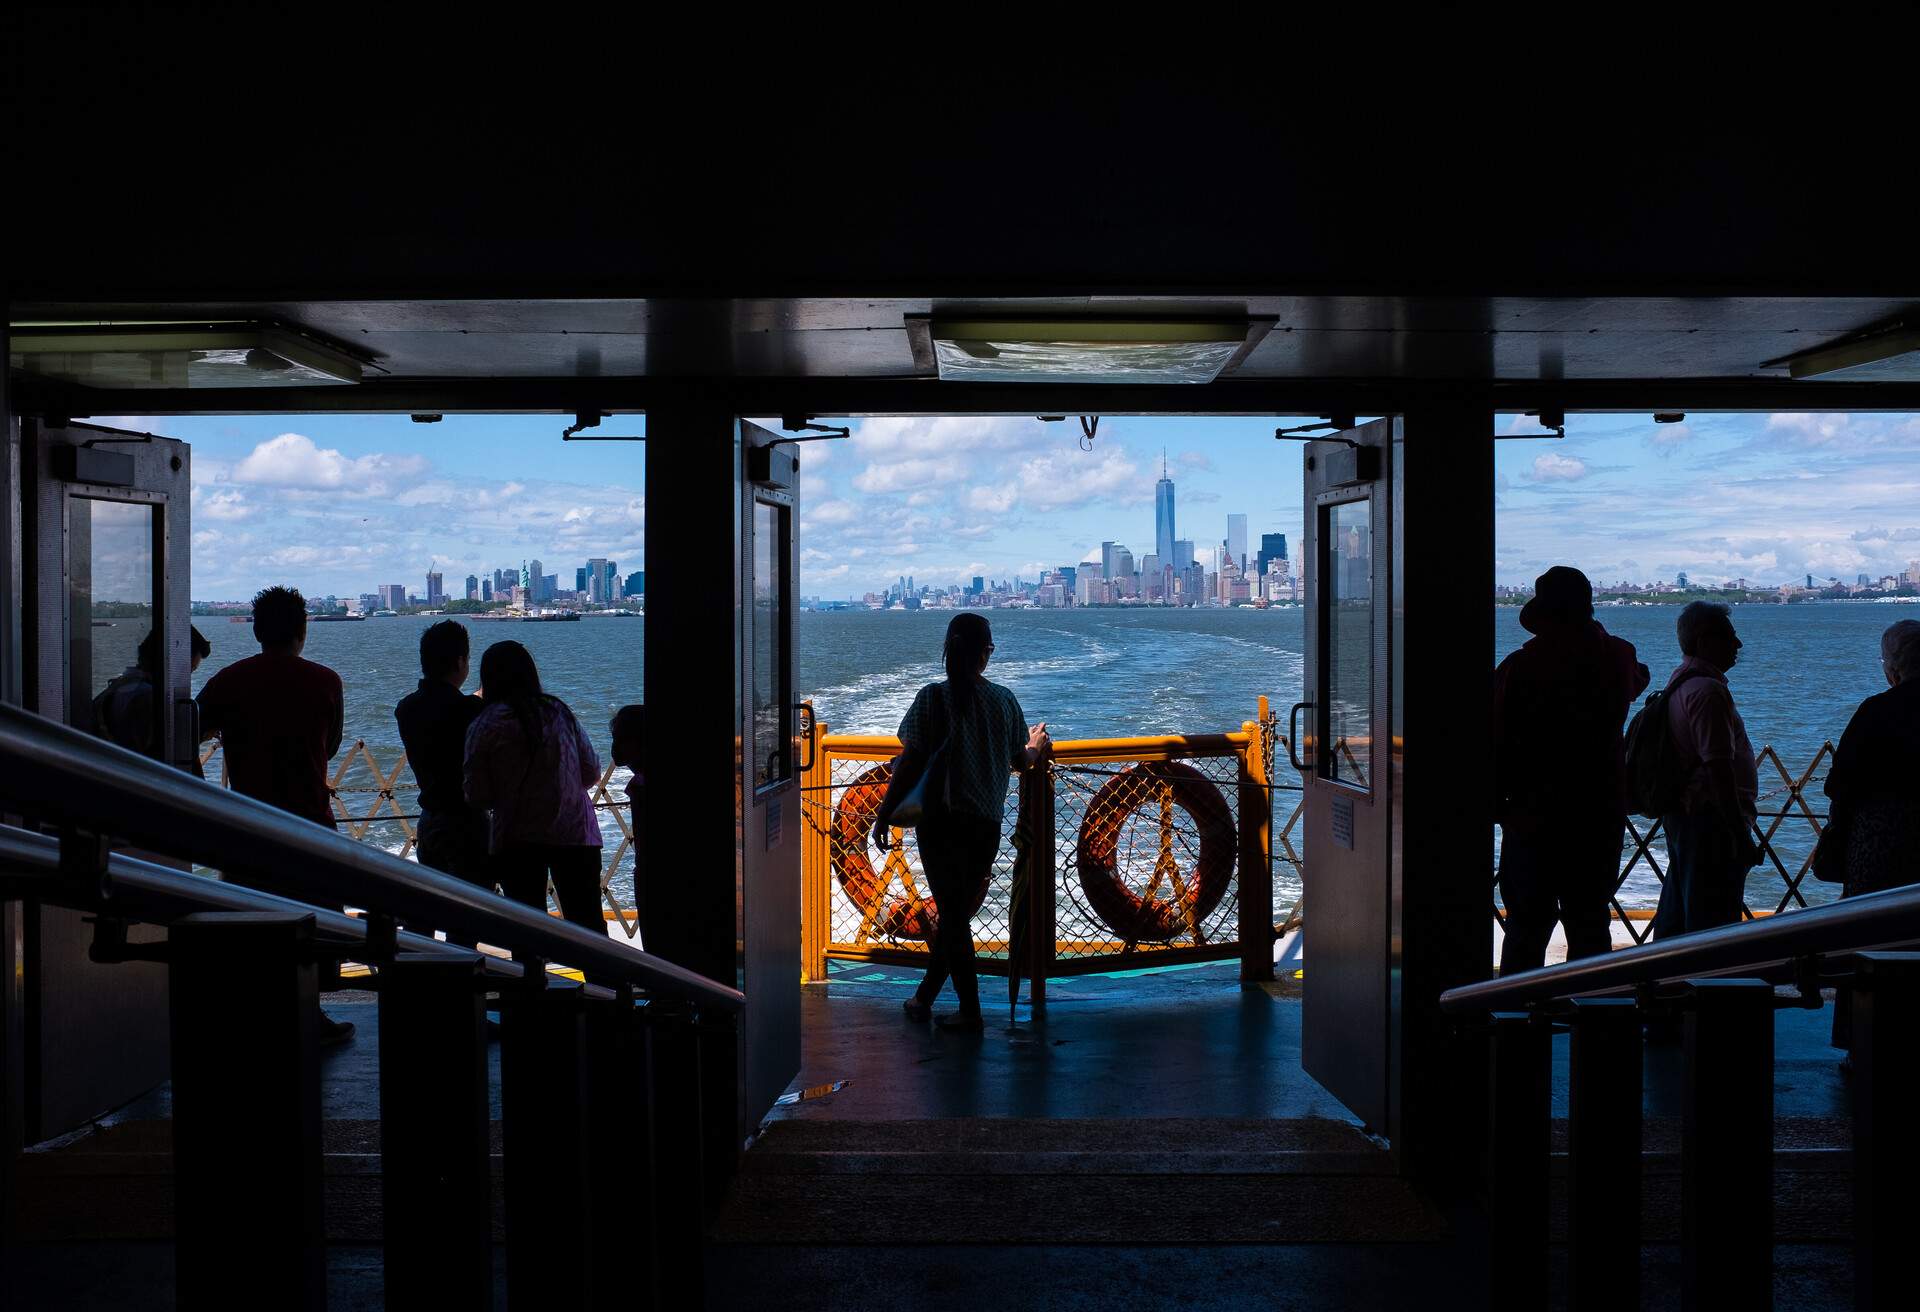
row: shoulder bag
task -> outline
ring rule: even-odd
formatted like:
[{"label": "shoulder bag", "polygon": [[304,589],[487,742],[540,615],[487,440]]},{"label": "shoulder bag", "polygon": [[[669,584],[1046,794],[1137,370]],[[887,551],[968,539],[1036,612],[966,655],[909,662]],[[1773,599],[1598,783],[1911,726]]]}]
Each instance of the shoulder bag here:
[{"label": "shoulder bag", "polygon": [[[951,788],[946,754],[951,735],[951,712],[943,684],[936,684],[935,703],[941,708],[939,741],[928,756],[919,776],[888,818],[892,826],[917,829],[930,818],[937,820],[945,817],[951,809]],[[895,758],[895,769],[899,768],[899,758]]]}]

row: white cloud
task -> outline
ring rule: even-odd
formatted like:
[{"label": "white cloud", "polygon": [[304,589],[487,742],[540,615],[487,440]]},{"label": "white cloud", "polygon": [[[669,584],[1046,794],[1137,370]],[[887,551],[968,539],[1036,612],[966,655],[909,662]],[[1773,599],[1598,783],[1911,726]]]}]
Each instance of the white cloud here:
[{"label": "white cloud", "polygon": [[1588,466],[1578,458],[1547,451],[1536,457],[1532,465],[1529,477],[1535,482],[1576,481],[1587,476]]},{"label": "white cloud", "polygon": [[969,509],[989,513],[1002,514],[1010,510],[1018,496],[1018,490],[1012,484],[996,486],[977,486],[969,489],[964,502]]},{"label": "white cloud", "polygon": [[191,512],[196,518],[220,521],[236,521],[248,518],[254,514],[256,508],[250,504],[243,493],[233,489],[215,490],[196,485],[191,492]]},{"label": "white cloud", "polygon": [[964,464],[956,457],[949,456],[945,458],[913,458],[891,463],[871,463],[852,479],[852,486],[862,493],[879,494],[915,490],[955,481],[964,476]]},{"label": "white cloud", "polygon": [[422,475],[429,465],[424,457],[376,454],[350,459],[334,448],[319,448],[311,439],[298,433],[286,433],[258,444],[232,471],[233,482],[284,488],[328,491],[341,490],[380,495],[394,482]]},{"label": "white cloud", "polygon": [[1689,427],[1684,422],[1671,424],[1656,424],[1647,439],[1647,445],[1657,452],[1667,454],[1690,441],[1693,435]]}]

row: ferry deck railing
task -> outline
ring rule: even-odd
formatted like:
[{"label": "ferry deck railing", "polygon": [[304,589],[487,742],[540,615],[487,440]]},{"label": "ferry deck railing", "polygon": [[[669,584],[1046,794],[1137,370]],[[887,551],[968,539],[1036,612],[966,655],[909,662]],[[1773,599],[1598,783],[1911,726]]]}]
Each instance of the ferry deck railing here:
[{"label": "ferry deck railing", "polygon": [[[491,1307],[493,1294],[485,1008],[491,993],[501,1013],[502,1156],[509,1300],[516,1306],[698,1306],[702,1224],[739,1152],[730,1115],[703,1120],[702,1107],[731,1102],[702,1095],[703,1070],[730,1084],[740,993],[649,955],[12,706],[0,705],[0,805],[24,822],[0,832],[0,874],[9,896],[78,909],[94,917],[97,961],[164,961],[170,997],[176,1289],[181,1306],[326,1305],[317,998],[324,968],[347,954],[371,964],[379,997],[384,1253],[388,1307]],[[211,867],[272,894],[116,854],[113,844]],[[429,939],[401,925],[459,934],[513,952],[512,963]],[[165,926],[164,943],[130,943],[125,929],[135,923]],[[343,901],[366,909],[360,922],[339,913]],[[578,979],[548,971],[550,961],[573,966]]]},{"label": "ferry deck railing", "polygon": [[1642,1023],[1680,1024],[1682,1037],[1681,1212],[1682,1293],[1685,1307],[1766,1308],[1772,1300],[1774,1011],[1781,1006],[1820,1007],[1823,987],[1851,989],[1852,1206],[1856,1308],[1911,1306],[1910,1217],[1920,1166],[1920,1120],[1912,1111],[1920,1061],[1920,886],[1910,886],[1456,988],[1441,996],[1441,1009],[1462,1024],[1461,1041],[1487,1043],[1490,1091],[1485,1182],[1489,1232],[1500,1238],[1491,1287],[1497,1306],[1540,1307],[1549,1301],[1549,1195],[1553,1032],[1570,1030],[1567,1143],[1567,1297],[1572,1308],[1637,1307],[1641,1236]]},{"label": "ferry deck railing", "polygon": [[[1274,860],[1298,862],[1291,836],[1300,814],[1294,803],[1276,841],[1274,791],[1299,791],[1292,779],[1273,782],[1274,725],[1262,698],[1259,716],[1228,732],[1057,741],[1047,762],[1010,776],[1002,845],[973,925],[982,974],[1028,978],[1035,1002],[1044,1000],[1047,978],[1200,961],[1239,960],[1244,980],[1271,979],[1276,934],[1299,919],[1298,899],[1275,900]],[[892,736],[834,734],[815,722],[803,777],[802,938],[803,976],[823,980],[829,959],[923,965],[936,908],[928,892],[913,830],[896,830],[884,856],[872,846],[869,835],[901,744]]]}]

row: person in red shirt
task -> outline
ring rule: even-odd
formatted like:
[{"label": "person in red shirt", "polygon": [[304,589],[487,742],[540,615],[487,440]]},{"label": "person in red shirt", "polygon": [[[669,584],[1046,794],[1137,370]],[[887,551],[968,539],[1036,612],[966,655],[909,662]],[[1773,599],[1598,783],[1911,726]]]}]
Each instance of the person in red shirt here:
[{"label": "person in red shirt", "polygon": [[1502,838],[1498,877],[1506,912],[1501,975],[1542,967],[1555,921],[1565,927],[1568,960],[1603,953],[1611,948],[1610,902],[1619,879],[1627,800],[1622,731],[1627,713],[1650,679],[1632,644],[1609,633],[1593,617],[1591,582],[1577,569],[1556,565],[1540,577],[1519,621],[1534,637],[1500,663],[1493,682],[1496,803]]},{"label": "person in red shirt", "polygon": [[[198,698],[203,736],[220,736],[232,789],[318,824],[335,827],[326,769],[343,738],[344,700],[341,680],[333,670],[301,657],[307,633],[306,601],[296,589],[272,586],[257,594],[253,603],[253,632],[263,650],[218,672],[206,684]],[[355,1032],[351,1022],[334,1021],[322,1012],[317,1023],[322,1044],[344,1043]],[[321,900],[312,889],[275,887],[256,879],[252,882],[264,890],[312,903]]]},{"label": "person in red shirt", "polygon": [[199,696],[202,735],[221,737],[231,788],[321,825],[335,826],[326,767],[343,740],[343,683],[333,670],[300,657],[307,635],[306,601],[295,588],[273,587],[261,591],[253,601],[253,631],[262,653],[239,661],[212,676]]}]

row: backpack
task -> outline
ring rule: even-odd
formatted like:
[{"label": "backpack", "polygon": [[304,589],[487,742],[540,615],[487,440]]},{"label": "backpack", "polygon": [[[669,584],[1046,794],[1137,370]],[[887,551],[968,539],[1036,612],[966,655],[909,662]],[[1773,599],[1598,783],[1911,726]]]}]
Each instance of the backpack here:
[{"label": "backpack", "polygon": [[1654,820],[1676,810],[1689,782],[1671,731],[1668,704],[1673,693],[1689,679],[1703,675],[1695,670],[1648,697],[1629,723],[1625,733],[1625,758],[1629,807],[1637,814]]}]

